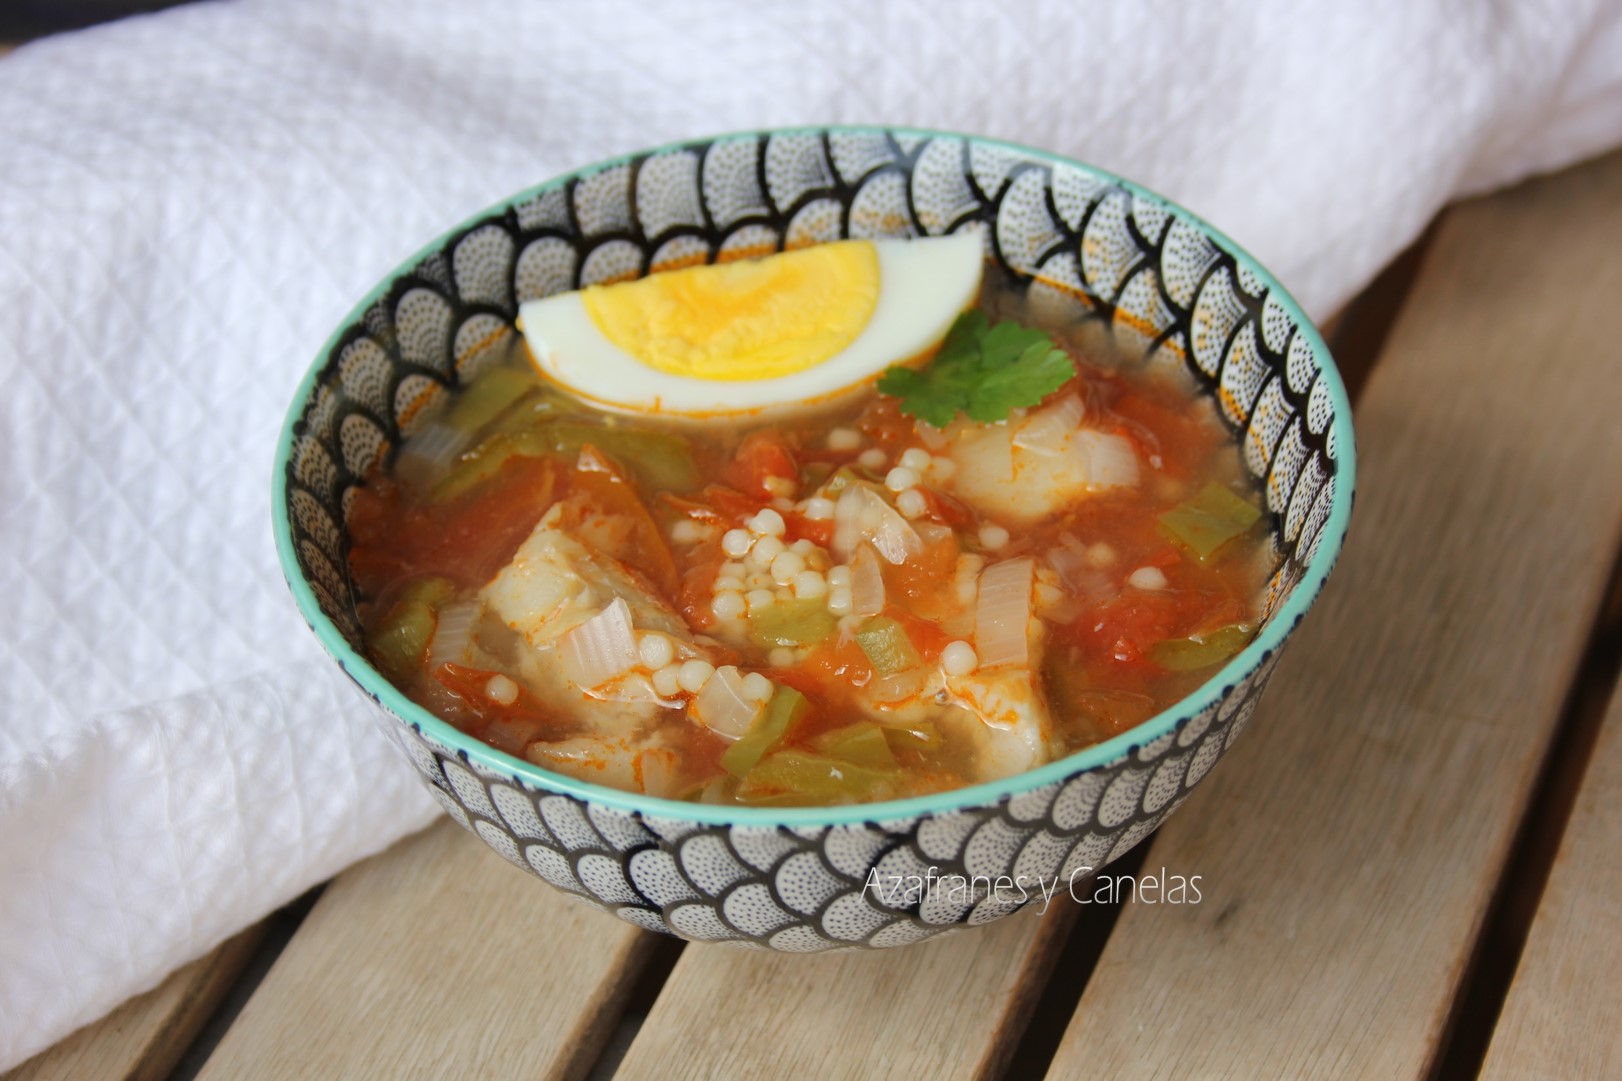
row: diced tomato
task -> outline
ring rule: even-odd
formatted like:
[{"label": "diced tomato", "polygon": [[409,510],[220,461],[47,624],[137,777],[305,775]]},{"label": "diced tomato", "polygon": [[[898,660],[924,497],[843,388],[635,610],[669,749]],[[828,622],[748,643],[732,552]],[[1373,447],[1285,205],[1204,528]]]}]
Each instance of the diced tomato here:
[{"label": "diced tomato", "polygon": [[517,696],[512,703],[504,703],[490,697],[488,689],[491,681],[499,673],[446,662],[432,673],[436,681],[461,699],[466,706],[481,721],[481,728],[473,734],[509,753],[520,755],[529,742],[542,737],[560,738],[566,734],[567,724],[558,720],[523,683],[517,683]]},{"label": "diced tomato", "polygon": [[1207,461],[1223,437],[1220,430],[1204,422],[1184,405],[1167,402],[1147,394],[1127,393],[1111,403],[1110,410],[1121,431],[1136,443],[1145,456],[1160,455],[1162,469],[1169,475],[1177,477],[1186,476],[1193,463]]},{"label": "diced tomato", "polygon": [[1239,621],[1244,618],[1245,607],[1237,598],[1198,590],[1150,590],[1127,589],[1115,597],[1083,613],[1071,626],[1080,641],[1098,656],[1127,666],[1150,665],[1149,650],[1157,643],[1168,639],[1185,637],[1198,631]]},{"label": "diced tomato", "polygon": [[564,487],[564,468],[549,458],[516,457],[507,462],[493,478],[469,495],[443,506],[404,506],[401,492],[390,484],[358,489],[352,500],[349,528],[353,543],[349,566],[362,590],[375,595],[399,576],[444,576],[465,587],[479,586],[506,563]]},{"label": "diced tomato", "polygon": [[720,547],[719,538],[713,538],[696,547],[685,559],[687,566],[681,577],[681,583],[676,598],[677,607],[690,626],[702,630],[716,622],[712,609],[714,583],[720,569],[726,558]]},{"label": "diced tomato", "polygon": [[569,479],[570,494],[563,502],[562,528],[642,574],[666,597],[674,596],[680,583],[675,563],[662,534],[632,483],[620,468],[589,444],[583,447],[576,467]]},{"label": "diced tomato", "polygon": [[879,395],[865,407],[857,422],[861,430],[887,449],[910,444],[916,441],[916,427],[914,421],[900,412],[898,400],[887,396]]},{"label": "diced tomato", "polygon": [[724,518],[715,508],[695,500],[673,495],[667,492],[660,492],[654,498],[663,509],[680,517],[684,517],[694,521],[709,524],[724,524]]},{"label": "diced tomato", "polygon": [[783,515],[786,527],[785,538],[790,543],[797,540],[806,539],[823,548],[828,548],[832,545],[834,532],[834,522],[830,519],[812,520],[797,512],[790,512]]},{"label": "diced tomato", "polygon": [[699,499],[714,509],[725,521],[738,522],[756,513],[763,505],[763,501],[752,498],[734,489],[719,485],[709,485],[700,494]]},{"label": "diced tomato", "polygon": [[1178,550],[1170,546],[1166,546],[1158,549],[1147,556],[1140,565],[1146,564],[1163,569],[1177,564],[1182,561],[1182,557]]},{"label": "diced tomato", "polygon": [[786,479],[797,483],[798,468],[793,447],[785,435],[777,429],[763,429],[751,433],[743,439],[728,467],[727,477],[731,484],[745,494],[763,500],[770,500],[774,495],[767,483],[772,478]]},{"label": "diced tomato", "polygon": [[895,619],[900,625],[925,663],[937,661],[943,648],[954,639],[935,622],[917,615],[900,606],[892,605],[886,607],[883,615]]},{"label": "diced tomato", "polygon": [[959,546],[955,534],[942,531],[943,536],[933,544],[926,543],[921,553],[898,564],[881,563],[881,568],[888,595],[903,597],[910,607],[921,615],[938,617],[946,613],[933,611],[936,605],[930,603],[949,591],[959,552]]},{"label": "diced tomato", "polygon": [[974,529],[978,522],[978,515],[968,505],[956,497],[942,491],[922,485],[917,489],[923,496],[926,502],[926,515],[954,529],[965,530]]},{"label": "diced tomato", "polygon": [[[821,685],[819,693],[826,695],[833,689],[864,685],[874,676],[871,664],[854,639],[838,634],[811,650],[800,669]],[[804,688],[796,686],[810,697],[810,692]]]}]

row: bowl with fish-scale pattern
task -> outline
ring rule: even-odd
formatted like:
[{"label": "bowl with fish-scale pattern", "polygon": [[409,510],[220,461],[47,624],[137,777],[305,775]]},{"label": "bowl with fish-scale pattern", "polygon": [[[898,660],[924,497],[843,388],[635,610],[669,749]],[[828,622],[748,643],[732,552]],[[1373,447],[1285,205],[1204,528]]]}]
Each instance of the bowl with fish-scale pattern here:
[{"label": "bowl with fish-scale pattern", "polygon": [[[1354,459],[1347,394],[1319,333],[1275,279],[1232,241],[1184,209],[1120,177],[1056,155],[986,138],[897,128],[837,127],[734,134],[663,147],[586,167],[522,192],[431,241],[362,299],[328,340],[297,391],[283,432],[274,474],[274,530],[283,569],[302,614],[328,652],[375,705],[382,725],[451,816],[515,865],[566,892],[640,926],[694,939],[797,952],[910,944],[949,929],[987,924],[1041,897],[1037,883],[1068,885],[1120,858],[1178,808],[1247,725],[1286,642],[1322,589],[1342,545],[1352,505]],[[567,776],[497,750],[411,701],[367,659],[350,557],[353,495],[420,422],[424,401],[474,377],[491,342],[515,338],[520,303],[593,284],[724,258],[728,252],[795,248],[856,237],[929,236],[978,231],[988,259],[1035,303],[1073,312],[1133,358],[1179,368],[1211,402],[1257,491],[1271,559],[1256,637],[1181,701],[1117,735],[1018,775],[912,798],[835,806],[733,806],[655,798]]]}]

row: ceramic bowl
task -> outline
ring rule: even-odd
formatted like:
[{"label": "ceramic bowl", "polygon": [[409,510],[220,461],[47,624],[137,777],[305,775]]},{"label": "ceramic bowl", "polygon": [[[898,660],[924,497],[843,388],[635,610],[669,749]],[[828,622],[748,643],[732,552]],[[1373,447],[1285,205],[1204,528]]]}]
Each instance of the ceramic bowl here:
[{"label": "ceramic bowl", "polygon": [[[363,299],[328,341],[295,395],[281,440],[274,478],[274,526],[282,565],[302,614],[335,660],[377,705],[383,725],[451,816],[511,862],[560,889],[644,928],[789,952],[900,945],[996,920],[1039,898],[1038,882],[1067,884],[1120,858],[1175,811],[1243,731],[1290,635],[1320,592],[1341,546],[1352,504],[1354,462],[1347,395],[1318,332],[1276,281],[1233,242],[1185,210],[1125,180],[1081,163],[994,140],[904,129],[836,128],[754,132],[674,145],[590,166],[523,192],[431,242]],[[1031,300],[1094,322],[1139,363],[1183,365],[1211,395],[1265,495],[1276,563],[1258,638],[1187,699],[1122,735],[1020,776],[931,796],[868,805],[775,809],[696,805],[639,796],[550,773],[463,734],[404,697],[365,660],[346,558],[345,497],[373,464],[393,451],[425,396],[474,374],[527,299],[722,253],[875,236],[936,234],[977,230],[989,254],[1029,287]]]}]

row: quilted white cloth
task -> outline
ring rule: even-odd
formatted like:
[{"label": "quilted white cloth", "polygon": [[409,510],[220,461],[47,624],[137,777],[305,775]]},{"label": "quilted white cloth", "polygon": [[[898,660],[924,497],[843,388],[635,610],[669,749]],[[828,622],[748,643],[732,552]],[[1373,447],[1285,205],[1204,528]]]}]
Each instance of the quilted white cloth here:
[{"label": "quilted white cloth", "polygon": [[242,0],[185,8],[29,44],[0,65],[0,594],[8,607],[0,649],[0,1070],[22,1060],[343,866],[431,820],[433,807],[294,612],[272,553],[268,498],[273,439],[295,383],[340,315],[391,266],[432,235],[494,200],[567,167],[669,140],[753,126],[848,120],[916,124],[998,135],[1080,157],[1141,180],[1207,216],[1273,268],[1313,313],[1331,312],[1421,229],[1446,200],[1570,162],[1622,141],[1622,0],[1513,5],[1459,2],[1326,4],[1309,19],[1295,0],[1229,0],[1184,4],[769,2],[747,5],[394,0]]}]

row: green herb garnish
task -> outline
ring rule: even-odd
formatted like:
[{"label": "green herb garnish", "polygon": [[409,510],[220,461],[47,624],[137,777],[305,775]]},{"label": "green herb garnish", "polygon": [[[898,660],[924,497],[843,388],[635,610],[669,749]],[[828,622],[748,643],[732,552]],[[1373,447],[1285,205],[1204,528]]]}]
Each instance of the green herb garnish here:
[{"label": "green herb garnish", "polygon": [[892,365],[875,384],[881,393],[901,399],[901,412],[943,428],[961,411],[977,422],[1003,421],[1014,408],[1035,406],[1076,374],[1073,361],[1046,333],[1006,320],[992,325],[983,313],[974,309],[957,318],[937,355],[921,370]]}]

